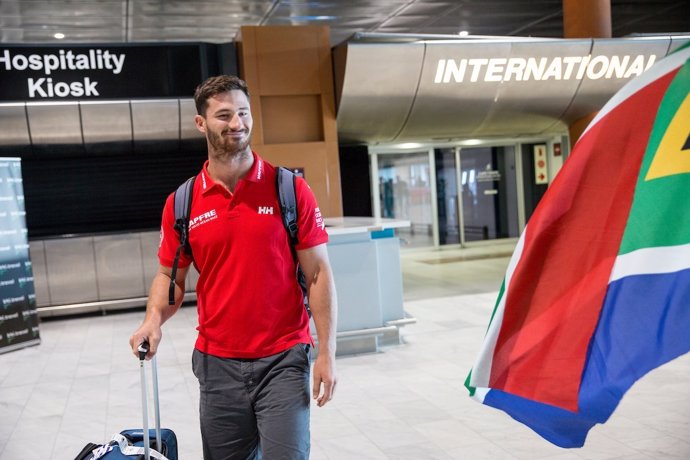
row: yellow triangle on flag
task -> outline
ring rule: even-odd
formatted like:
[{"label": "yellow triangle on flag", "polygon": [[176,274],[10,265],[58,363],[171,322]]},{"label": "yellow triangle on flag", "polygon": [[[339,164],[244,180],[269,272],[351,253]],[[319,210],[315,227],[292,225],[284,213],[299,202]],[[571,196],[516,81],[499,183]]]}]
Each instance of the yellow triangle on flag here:
[{"label": "yellow triangle on flag", "polygon": [[667,176],[685,173],[690,173],[690,150],[687,145],[690,138],[690,93],[688,93],[670,123],[663,137],[655,154],[645,179],[647,181]]}]

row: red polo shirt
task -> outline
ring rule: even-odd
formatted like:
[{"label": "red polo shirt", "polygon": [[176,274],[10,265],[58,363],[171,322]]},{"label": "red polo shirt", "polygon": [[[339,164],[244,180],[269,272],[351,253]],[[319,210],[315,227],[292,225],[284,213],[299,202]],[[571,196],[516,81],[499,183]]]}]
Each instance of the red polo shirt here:
[{"label": "red polo shirt", "polygon": [[[195,264],[200,274],[196,289],[198,301],[198,336],[195,347],[200,351],[222,357],[245,358],[258,358],[281,352],[298,343],[311,343],[308,316],[302,302],[302,294],[295,275],[296,269],[290,249],[288,236],[282,222],[276,188],[276,169],[254,153],[254,164],[244,179],[240,180],[232,194],[209,177],[207,162],[195,180],[190,218],[189,237]],[[298,207],[299,243],[296,249],[305,249],[328,242],[328,235],[313,193],[304,180],[298,177],[296,183]],[[163,212],[159,258],[161,265],[171,267],[179,241],[177,233],[174,229],[173,193],[167,199]],[[193,261],[184,254],[179,260],[179,267],[187,266]]]}]

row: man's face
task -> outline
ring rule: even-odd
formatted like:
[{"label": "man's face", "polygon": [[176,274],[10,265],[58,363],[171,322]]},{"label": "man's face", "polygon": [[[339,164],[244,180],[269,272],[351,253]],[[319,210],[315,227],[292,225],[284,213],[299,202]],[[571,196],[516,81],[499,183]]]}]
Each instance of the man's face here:
[{"label": "man's face", "polygon": [[210,145],[217,154],[235,154],[247,150],[249,147],[253,122],[248,99],[241,90],[233,90],[212,97],[208,101],[208,106],[204,117],[197,115],[195,119],[197,127],[201,132],[205,133]]}]

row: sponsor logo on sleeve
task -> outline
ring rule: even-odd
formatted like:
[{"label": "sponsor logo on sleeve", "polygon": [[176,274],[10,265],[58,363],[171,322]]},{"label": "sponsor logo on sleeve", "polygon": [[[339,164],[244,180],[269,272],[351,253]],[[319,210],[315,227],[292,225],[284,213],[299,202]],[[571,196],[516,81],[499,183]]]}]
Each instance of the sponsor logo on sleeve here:
[{"label": "sponsor logo on sleeve", "polygon": [[321,230],[325,230],[325,223],[322,215],[320,209],[316,206],[314,213],[315,213],[315,217],[316,227]]}]

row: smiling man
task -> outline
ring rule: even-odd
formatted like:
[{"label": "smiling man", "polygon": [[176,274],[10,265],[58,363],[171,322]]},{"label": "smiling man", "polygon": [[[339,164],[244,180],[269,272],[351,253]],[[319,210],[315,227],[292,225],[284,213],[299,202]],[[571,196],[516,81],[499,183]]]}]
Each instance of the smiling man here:
[{"label": "smiling man", "polygon": [[247,85],[235,76],[210,77],[195,90],[196,126],[207,138],[208,159],[194,182],[189,230],[190,254],[182,253],[175,279],[175,303],[168,306],[168,289],[179,238],[174,228],[174,193],[167,198],[163,213],[159,255],[160,267],[151,287],[145,319],[129,340],[135,356],[139,345],[146,339],[150,344],[149,358],[155,354],[162,335],[162,324],[179,309],[184,294],[186,274],[192,261],[200,273],[197,284],[198,334],[191,365],[200,384],[200,417],[204,459],[308,459],[310,446],[309,417],[309,385],[311,336],[308,315],[296,275],[297,263],[306,276],[309,301],[319,341],[319,352],[314,364],[312,394],[318,406],[323,406],[332,398],[335,388],[335,324],[337,312],[335,289],[326,247],[328,238],[314,194],[302,178],[296,180],[299,233],[295,261],[281,216],[276,187],[276,168],[250,149],[252,121]]}]

